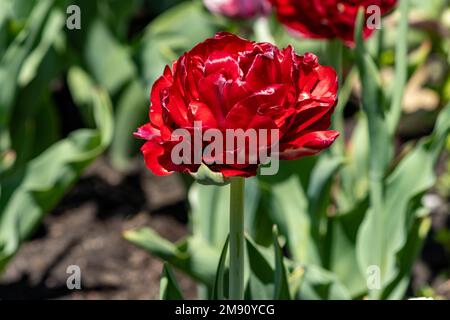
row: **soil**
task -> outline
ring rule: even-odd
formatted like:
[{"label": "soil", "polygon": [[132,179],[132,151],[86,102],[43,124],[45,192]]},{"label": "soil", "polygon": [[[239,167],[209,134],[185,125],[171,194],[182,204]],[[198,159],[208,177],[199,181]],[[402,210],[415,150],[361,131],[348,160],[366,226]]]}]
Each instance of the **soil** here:
[{"label": "soil", "polygon": [[[171,241],[176,241],[186,235],[187,231],[186,225],[185,192],[183,185],[176,176],[162,179],[151,175],[141,168],[130,175],[122,176],[111,170],[105,160],[101,159],[95,163],[53,211],[45,218],[42,226],[31,240],[25,243],[8,266],[0,282],[0,298],[5,299],[157,299],[159,294],[159,280],[162,268],[161,261],[153,257],[143,250],[136,247],[122,238],[123,231],[142,226],[150,226]],[[66,272],[69,265],[76,265],[80,267],[82,281],[81,290],[68,290],[66,282],[70,275]],[[196,298],[196,286],[190,279],[176,272],[180,287],[186,298]]]}]

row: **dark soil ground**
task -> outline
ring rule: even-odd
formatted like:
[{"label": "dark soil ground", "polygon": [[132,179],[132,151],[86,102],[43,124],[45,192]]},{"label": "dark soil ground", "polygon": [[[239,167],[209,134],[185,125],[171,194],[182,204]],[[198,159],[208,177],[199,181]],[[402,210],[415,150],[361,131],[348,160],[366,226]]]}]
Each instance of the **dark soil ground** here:
[{"label": "dark soil ground", "polygon": [[[162,180],[150,175],[144,169],[123,178],[109,169],[105,161],[101,159],[95,163],[62,201],[58,207],[45,218],[43,226],[38,230],[33,239],[22,246],[20,251],[14,258],[0,281],[0,298],[7,299],[156,299],[159,294],[159,280],[162,267],[162,262],[151,256],[147,252],[132,245],[122,238],[123,231],[140,226],[151,226],[169,240],[176,241],[187,233],[186,225],[185,192],[179,180],[174,176]],[[67,290],[66,282],[70,274],[66,273],[69,265],[80,266],[82,282],[82,290]],[[196,288],[193,282],[181,274],[177,273],[180,286],[187,298],[196,298]]]},{"label": "dark soil ground", "polygon": [[[140,226],[151,226],[163,236],[174,242],[187,234],[187,213],[185,200],[186,196],[184,186],[180,178],[174,175],[161,178],[153,176],[141,167],[126,176],[121,176],[111,169],[104,159],[99,159],[88,171],[51,214],[46,217],[42,226],[31,240],[24,244],[19,252],[12,261],[0,281],[0,298],[7,299],[157,299],[159,292],[159,280],[162,267],[162,262],[129,243],[122,238],[123,231]],[[437,293],[450,299],[449,262],[448,252],[436,241],[436,231],[449,227],[450,222],[448,204],[442,200],[433,214],[433,230],[429,235],[421,256],[415,267],[409,295],[413,295],[418,289],[430,287]],[[66,282],[69,275],[66,271],[69,265],[77,265],[81,268],[82,290],[67,290]],[[181,288],[186,298],[196,298],[196,286],[190,279],[180,273],[176,273]]]}]

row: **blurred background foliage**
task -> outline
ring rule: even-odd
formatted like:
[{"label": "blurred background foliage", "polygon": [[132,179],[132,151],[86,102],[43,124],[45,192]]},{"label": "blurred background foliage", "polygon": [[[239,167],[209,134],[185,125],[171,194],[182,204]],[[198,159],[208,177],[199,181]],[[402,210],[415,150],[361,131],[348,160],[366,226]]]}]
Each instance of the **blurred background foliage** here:
[{"label": "blurred background foliage", "polygon": [[[450,162],[440,154],[446,140],[450,152],[449,128],[450,74],[450,10],[448,0],[419,1],[411,0],[407,14],[409,31],[401,28],[401,12],[397,10],[384,20],[384,28],[358,49],[344,49],[344,80],[336,117],[341,117],[344,135],[331,151],[320,155],[282,164],[278,176],[248,179],[246,193],[246,219],[249,280],[246,293],[247,298],[271,298],[274,288],[267,285],[267,279],[283,268],[290,290],[279,297],[314,299],[361,298],[367,295],[366,268],[376,259],[381,259],[383,278],[380,298],[402,298],[409,284],[411,268],[430,227],[430,215],[433,205],[423,200],[425,195],[436,194],[447,203],[450,195]],[[0,0],[0,272],[44,218],[98,155],[106,154],[116,171],[128,172],[141,144],[131,133],[147,119],[151,86],[165,66],[199,42],[219,31],[230,31],[258,41],[272,41],[280,46],[293,45],[298,53],[315,52],[326,64],[333,64],[329,44],[323,41],[294,39],[273,19],[253,21],[233,21],[207,12],[200,1],[162,0],[77,0]],[[228,232],[228,187],[205,187],[186,180],[189,193],[191,237],[173,245],[149,228],[127,232],[126,238],[187,273],[202,284],[200,294],[204,297],[225,295],[217,290],[216,270],[226,263],[219,258]],[[370,202],[370,157],[384,157],[382,218],[377,220]],[[384,131],[377,138],[385,148],[376,155],[370,152],[367,128],[375,120],[368,110],[380,106],[385,110]],[[81,9],[81,30],[66,29],[67,7],[76,3]],[[444,226],[435,236],[449,249],[449,230]],[[176,288],[168,264],[164,270],[165,288]],[[278,239],[288,256],[280,263],[276,258]],[[374,243],[382,243],[382,257],[372,257]],[[273,240],[272,224],[278,224],[277,242]],[[262,263],[266,263],[266,273],[258,271]],[[374,101],[364,100],[369,96],[378,98]],[[367,67],[369,75],[360,74]]]}]

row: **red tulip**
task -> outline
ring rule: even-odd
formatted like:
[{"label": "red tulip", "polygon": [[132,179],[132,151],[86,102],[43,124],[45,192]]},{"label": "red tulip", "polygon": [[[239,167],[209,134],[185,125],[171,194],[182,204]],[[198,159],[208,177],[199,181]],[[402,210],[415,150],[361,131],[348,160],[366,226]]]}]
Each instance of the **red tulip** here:
[{"label": "red tulip", "polygon": [[240,19],[252,18],[261,15],[265,15],[269,13],[271,9],[271,6],[268,0],[203,0],[204,3],[208,10],[214,13],[220,14],[232,18],[242,18]]},{"label": "red tulip", "polygon": [[[300,56],[296,54],[290,46],[281,50],[269,43],[259,43],[251,42],[228,33],[219,33],[214,37],[206,40],[196,46],[173,63],[172,70],[167,65],[163,74],[154,84],[151,91],[150,122],[139,128],[135,135],[140,138],[147,140],[141,149],[147,166],[156,175],[166,175],[175,171],[195,173],[203,163],[213,172],[220,173],[225,177],[238,176],[246,177],[255,175],[262,161],[255,152],[265,148],[270,151],[277,149],[272,155],[281,159],[295,159],[303,156],[315,154],[331,145],[340,133],[328,129],[336,101],[337,91],[337,76],[335,71],[330,67],[320,65],[316,56],[310,53]],[[271,137],[266,145],[258,139],[256,148],[229,148],[223,138],[223,152],[217,151],[209,156],[204,155],[209,142],[200,140],[200,147],[192,146],[194,155],[185,157],[183,164],[173,160],[173,153],[181,141],[194,145],[198,142],[195,132],[212,130],[225,136],[231,131],[239,129],[260,132],[264,129],[277,132],[277,137]],[[245,153],[245,162],[224,161],[227,156],[235,160],[237,155]],[[179,130],[187,132],[189,136],[180,137]]]},{"label": "red tulip", "polygon": [[270,0],[276,11],[279,21],[283,24],[292,32],[308,38],[317,38],[326,39],[341,38],[347,45],[354,46],[354,37],[355,23],[358,11],[360,7],[364,7],[366,23],[364,27],[363,34],[365,38],[369,37],[378,26],[373,24],[381,17],[378,16],[389,12],[396,4],[397,0]]}]

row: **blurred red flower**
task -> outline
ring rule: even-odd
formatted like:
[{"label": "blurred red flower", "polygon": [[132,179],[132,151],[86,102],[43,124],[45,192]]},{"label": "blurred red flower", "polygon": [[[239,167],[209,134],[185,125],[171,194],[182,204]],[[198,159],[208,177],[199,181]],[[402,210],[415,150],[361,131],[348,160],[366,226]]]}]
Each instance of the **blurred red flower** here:
[{"label": "blurred red flower", "polygon": [[[175,171],[195,173],[201,164],[191,162],[175,164],[171,156],[172,150],[179,141],[172,136],[176,129],[185,129],[194,135],[195,123],[201,122],[202,130],[214,129],[223,133],[228,129],[259,130],[263,129],[279,131],[277,147],[280,152],[275,155],[281,159],[294,159],[307,155],[312,155],[331,145],[340,133],[328,129],[337,97],[337,76],[335,70],[330,67],[320,65],[315,55],[308,53],[302,56],[297,55],[290,46],[281,50],[269,43],[255,43],[228,33],[218,33],[212,38],[200,43],[173,63],[172,71],[167,65],[163,74],[154,84],[151,91],[150,122],[139,128],[135,135],[140,138],[147,140],[141,148],[148,168],[157,175],[165,175]],[[256,175],[259,163],[223,163],[224,154],[216,154],[214,164],[209,159],[201,158],[201,163],[207,162],[208,168],[214,172],[222,173],[224,177],[239,176],[246,177]],[[226,149],[225,153],[238,153],[236,149]]]},{"label": "blurred red flower", "polygon": [[204,3],[208,10],[214,13],[220,14],[232,18],[242,18],[240,19],[252,18],[261,15],[267,15],[271,10],[271,6],[268,0],[203,0]]},{"label": "blurred red flower", "polygon": [[[390,11],[396,4],[397,0],[293,0],[270,0],[274,7],[279,21],[287,27],[289,31],[293,32],[305,37],[327,39],[340,38],[349,46],[354,46],[354,31],[357,14],[360,7],[365,8],[365,16],[366,22],[375,15],[382,15]],[[369,37],[376,28],[370,23],[366,23],[364,27],[363,34],[364,38]]]}]

